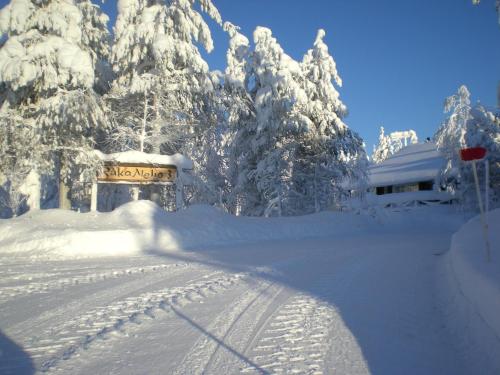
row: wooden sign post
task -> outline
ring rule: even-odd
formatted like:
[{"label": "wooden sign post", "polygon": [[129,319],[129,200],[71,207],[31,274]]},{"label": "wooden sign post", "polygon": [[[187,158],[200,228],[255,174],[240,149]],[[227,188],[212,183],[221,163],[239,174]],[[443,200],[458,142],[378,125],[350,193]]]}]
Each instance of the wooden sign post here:
[{"label": "wooden sign post", "polygon": [[126,184],[134,186],[134,200],[138,199],[140,185],[175,185],[176,197],[176,205],[177,209],[181,209],[184,203],[183,192],[183,184],[190,181],[189,176],[189,171],[193,169],[193,162],[181,154],[167,155],[149,154],[137,151],[129,151],[110,154],[105,154],[95,150],[96,155],[103,163],[103,168],[93,183],[91,197],[91,211],[97,211],[98,184]]},{"label": "wooden sign post", "polygon": [[[178,182],[177,167],[172,165],[156,165],[129,163],[105,162],[102,172],[97,176],[97,181],[93,183],[91,197],[91,211],[97,211],[97,205],[98,183],[126,184],[143,185],[147,184],[168,185]],[[182,189],[176,188],[176,194],[182,194]],[[177,204],[182,197],[177,197]]]},{"label": "wooden sign post", "polygon": [[145,184],[170,184],[176,181],[177,174],[177,170],[176,166],[159,166],[153,165],[133,164],[129,163],[125,164],[112,163],[105,163],[102,173],[98,177],[98,182],[107,183],[122,183]]}]

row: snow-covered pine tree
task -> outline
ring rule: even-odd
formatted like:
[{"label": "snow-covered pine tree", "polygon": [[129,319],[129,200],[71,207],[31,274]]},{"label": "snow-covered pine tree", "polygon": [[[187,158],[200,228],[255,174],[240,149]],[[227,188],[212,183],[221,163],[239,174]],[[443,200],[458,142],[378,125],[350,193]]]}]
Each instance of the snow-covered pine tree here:
[{"label": "snow-covered pine tree", "polygon": [[376,164],[380,163],[403,148],[410,144],[414,144],[418,143],[418,136],[414,130],[398,131],[392,132],[388,135],[385,135],[384,129],[382,126],[380,129],[379,141],[378,145],[374,146],[372,157],[372,161]]},{"label": "snow-covered pine tree", "polygon": [[296,181],[297,190],[301,190],[303,196],[302,203],[304,212],[318,211],[330,205],[357,186],[363,186],[366,175],[366,155],[362,140],[358,135],[350,130],[343,121],[347,113],[347,107],[341,101],[335,85],[341,87],[342,81],[337,71],[335,62],[324,41],[325,31],[320,28],[313,46],[305,55],[301,64],[305,79],[304,86],[307,97],[307,106],[303,107],[303,115],[307,116],[310,121],[310,125],[301,145],[298,155],[300,162],[295,171],[295,179],[299,178],[303,181]]},{"label": "snow-covered pine tree", "polygon": [[37,144],[39,140],[34,121],[30,121],[20,116],[17,111],[9,110],[4,110],[0,112],[0,153],[2,162],[0,164],[0,191],[0,210],[0,214],[7,209],[6,217],[15,216],[22,212],[22,207],[28,198],[22,191],[22,187],[28,175],[34,168],[34,162],[38,162],[42,155],[39,155],[40,149]]},{"label": "snow-covered pine tree", "polygon": [[466,184],[457,184],[461,179],[462,162],[461,162],[459,150],[466,147],[466,142],[467,124],[470,118],[471,105],[470,100],[470,93],[466,86],[462,84],[456,93],[445,100],[444,109],[445,113],[450,113],[449,117],[442,124],[434,136],[437,146],[444,156],[446,160],[446,166],[442,169],[440,178],[441,184],[451,191],[456,193],[463,197],[468,189]]},{"label": "snow-covered pine tree", "polygon": [[238,27],[226,21],[223,28],[229,35],[229,48],[226,55],[227,63],[224,78],[223,96],[227,115],[226,117],[228,125],[226,146],[227,154],[227,170],[226,174],[229,187],[226,203],[229,211],[235,214],[245,213],[247,206],[254,207],[261,198],[255,184],[250,184],[248,178],[256,166],[247,164],[250,160],[249,155],[252,148],[251,140],[255,138],[256,126],[254,103],[247,90],[250,71],[252,54],[248,38],[241,34]]},{"label": "snow-covered pine tree", "polygon": [[120,151],[128,149],[165,154],[180,152],[192,158],[195,163],[195,168],[199,173],[205,170],[207,145],[202,144],[208,131],[214,132],[215,102],[214,84],[218,84],[217,79],[209,72],[207,63],[203,59],[195,43],[199,44],[209,52],[214,48],[209,27],[200,14],[194,7],[197,2],[203,11],[220,24],[221,18],[217,10],[210,0],[119,0],[118,5],[118,13],[115,29],[115,41],[112,49],[111,60],[116,79],[108,98],[113,119],[114,131],[111,140],[111,148]]},{"label": "snow-covered pine tree", "polygon": [[[235,87],[247,87],[254,108],[245,105],[234,135],[231,161],[236,196],[240,198],[239,207],[244,215],[291,215],[317,211],[329,205],[365,175],[366,157],[361,139],[347,128],[342,120],[347,111],[332,81],[341,82],[335,67],[335,63],[323,41],[324,31],[320,30],[314,46],[306,55],[302,63],[298,63],[284,53],[269,29],[257,28],[254,34],[255,51],[249,52],[249,41],[234,29],[228,59],[227,82],[236,81]],[[348,188],[347,178],[351,184]]]},{"label": "snow-covered pine tree", "polygon": [[[486,109],[482,104],[477,104],[472,107],[470,111],[470,117],[467,124],[467,131],[465,135],[465,142],[469,148],[479,146],[486,148],[487,152],[487,160],[490,170],[490,207],[495,208],[500,207],[500,114]],[[470,166],[465,168],[462,172],[463,180],[469,185],[474,184]],[[483,175],[483,163],[478,163],[480,176]],[[485,181],[480,179],[482,184]],[[475,195],[471,197],[475,200]]]},{"label": "snow-covered pine tree", "polygon": [[[449,190],[456,193],[462,204],[469,208],[477,208],[473,175],[470,165],[461,161],[459,153],[460,149],[479,146],[487,149],[487,156],[491,170],[493,192],[492,197],[498,206],[499,192],[495,181],[499,180],[500,140],[500,122],[497,114],[487,110],[480,104],[471,107],[470,94],[466,86],[461,86],[456,94],[447,98],[445,102],[445,112],[451,113],[438,130],[434,137],[437,144],[445,157],[447,162],[441,173],[441,184]],[[478,164],[480,176],[483,172],[483,162]]]},{"label": "snow-covered pine tree", "polygon": [[376,164],[380,163],[386,159],[391,155],[390,144],[390,138],[385,135],[385,130],[383,126],[381,126],[379,136],[379,142],[374,148],[371,159]]},{"label": "snow-covered pine tree", "polygon": [[[0,32],[6,40],[0,50],[0,84],[2,88],[1,111],[22,120],[16,122],[27,128],[36,127],[33,131],[36,146],[31,157],[32,166],[40,173],[59,174],[61,178],[70,181],[72,174],[80,174],[94,164],[89,154],[107,127],[100,97],[94,90],[99,84],[101,75],[98,68],[107,56],[108,44],[107,17],[89,0],[49,0],[45,1],[25,0],[11,2],[0,11]],[[2,123],[2,128],[8,127]]]},{"label": "snow-covered pine tree", "polygon": [[255,50],[252,54],[250,72],[248,78],[250,94],[255,107],[256,121],[249,124],[238,137],[247,136],[246,148],[237,155],[239,167],[238,190],[251,193],[242,200],[242,213],[249,215],[287,215],[294,214],[297,195],[292,182],[292,178],[296,152],[301,134],[306,132],[310,122],[307,117],[302,115],[299,108],[306,105],[307,98],[300,84],[303,76],[299,63],[286,55],[272,34],[271,30],[258,26],[254,33]]},{"label": "snow-covered pine tree", "polygon": [[115,135],[115,148],[131,148],[143,151],[160,153],[165,146],[167,153],[177,152],[183,143],[182,134],[186,135],[186,125],[192,125],[195,120],[193,115],[203,111],[203,104],[198,102],[202,92],[213,90],[207,66],[194,42],[198,42],[209,52],[214,48],[209,27],[193,6],[195,2],[199,2],[202,8],[215,20],[220,23],[220,15],[210,0],[157,0],[153,1],[133,0],[119,0],[117,20],[114,30],[115,38],[111,56],[111,61],[116,77],[110,99],[116,120],[117,133],[124,132],[123,137],[119,134]]}]

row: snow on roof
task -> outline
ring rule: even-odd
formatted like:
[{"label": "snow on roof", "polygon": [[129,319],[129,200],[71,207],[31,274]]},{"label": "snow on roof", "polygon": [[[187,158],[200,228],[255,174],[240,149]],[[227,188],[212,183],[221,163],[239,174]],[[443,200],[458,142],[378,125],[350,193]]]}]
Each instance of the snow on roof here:
[{"label": "snow on roof", "polygon": [[173,165],[180,169],[193,169],[193,162],[188,158],[181,154],[167,155],[151,154],[138,151],[128,151],[109,154],[105,154],[99,151],[95,151],[100,159],[105,162],[128,163],[146,164],[165,165]]},{"label": "snow on roof", "polygon": [[402,149],[379,164],[374,164],[369,167],[368,173],[369,187],[385,186],[412,183],[423,181],[435,180],[441,168],[445,162],[444,158],[438,150],[436,144],[432,142],[426,142],[428,143],[412,144]]}]

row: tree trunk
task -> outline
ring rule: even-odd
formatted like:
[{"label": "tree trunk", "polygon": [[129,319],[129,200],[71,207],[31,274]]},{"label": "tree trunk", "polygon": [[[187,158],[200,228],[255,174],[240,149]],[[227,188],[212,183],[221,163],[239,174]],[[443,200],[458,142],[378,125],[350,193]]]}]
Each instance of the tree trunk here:
[{"label": "tree trunk", "polygon": [[59,155],[59,209],[71,210],[71,201],[69,197],[70,188],[64,178],[65,168],[65,164],[64,155],[62,151]]},{"label": "tree trunk", "polygon": [[138,201],[139,199],[139,195],[140,191],[139,186],[134,186],[131,188],[132,198],[134,201]]},{"label": "tree trunk", "polygon": [[155,154],[160,154],[160,150],[161,144],[160,146],[159,138],[161,130],[159,127],[159,117],[160,119],[159,111],[158,98],[156,92],[153,97],[155,114],[155,120],[153,130],[153,143],[152,141],[153,147],[152,152]]},{"label": "tree trunk", "polygon": [[69,197],[70,188],[64,180],[62,175],[61,177],[60,175],[59,184],[59,208],[61,209],[70,210],[71,208],[71,201]]},{"label": "tree trunk", "polygon": [[140,151],[144,153],[144,148],[146,135],[147,117],[147,93],[145,90],[144,95],[144,107],[142,127],[141,131],[140,142]]}]

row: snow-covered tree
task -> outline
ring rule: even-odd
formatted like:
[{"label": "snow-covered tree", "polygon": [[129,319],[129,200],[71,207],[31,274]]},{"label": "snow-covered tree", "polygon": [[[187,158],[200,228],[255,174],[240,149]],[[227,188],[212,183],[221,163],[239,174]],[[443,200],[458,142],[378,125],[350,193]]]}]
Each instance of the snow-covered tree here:
[{"label": "snow-covered tree", "polygon": [[[301,65],[305,78],[304,86],[308,104],[303,109],[303,113],[311,122],[306,136],[302,142],[301,165],[296,170],[301,172],[303,180],[300,184],[305,195],[303,208],[307,213],[313,206],[316,212],[332,204],[332,199],[338,199],[349,190],[360,184],[364,185],[367,158],[361,138],[347,127],[343,120],[347,113],[347,108],[340,99],[336,86],[341,87],[342,81],[337,71],[336,64],[324,41],[325,31],[320,28],[313,46],[306,54]],[[310,202],[313,198],[314,206]],[[350,189],[345,188],[350,185]]]},{"label": "snow-covered tree", "polygon": [[[490,170],[490,207],[500,207],[500,118],[499,114],[488,110],[480,104],[476,104],[470,109],[469,118],[466,125],[467,129],[464,137],[466,147],[484,147],[487,151],[487,160]],[[470,202],[476,207],[476,197],[473,188],[474,181],[471,167],[462,163],[460,166],[460,183],[464,201],[466,204]],[[483,177],[484,163],[478,163],[479,176]],[[480,182],[484,187],[484,179],[480,178]]]},{"label": "snow-covered tree", "polygon": [[0,164],[0,190],[4,190],[4,194],[0,194],[0,206],[9,208],[11,216],[16,216],[20,211],[21,205],[25,202],[28,197],[22,192],[22,187],[25,180],[29,174],[33,169],[33,160],[40,160],[43,155],[37,155],[40,150],[37,144],[39,140],[37,136],[37,130],[33,121],[28,121],[23,118],[15,111],[0,111],[0,153],[2,162]]},{"label": "snow-covered tree", "polygon": [[248,174],[253,172],[247,163],[250,158],[252,148],[251,141],[255,135],[256,125],[254,103],[247,90],[251,66],[252,53],[248,38],[241,34],[238,27],[226,21],[223,28],[229,35],[229,47],[226,54],[227,64],[224,76],[223,96],[226,113],[227,128],[225,145],[227,162],[227,168],[226,172],[228,191],[226,202],[227,209],[234,214],[246,213],[246,206],[253,207],[258,204],[260,197],[255,184],[249,184]]},{"label": "snow-covered tree", "polygon": [[447,163],[442,172],[441,178],[444,184],[451,187],[450,182],[458,180],[461,163],[459,150],[466,147],[466,140],[465,136],[467,132],[467,124],[470,118],[471,103],[470,102],[470,93],[466,86],[462,85],[458,89],[457,93],[449,97],[445,100],[444,111],[451,114],[437,131],[434,137],[436,144],[446,158]]},{"label": "snow-covered tree", "polygon": [[372,156],[372,161],[377,164],[380,163],[403,148],[410,144],[414,144],[418,143],[418,137],[415,131],[411,130],[391,132],[389,135],[385,135],[384,128],[380,127],[379,142],[374,148]]},{"label": "snow-covered tree", "polygon": [[111,139],[111,147],[116,150],[131,149],[164,154],[183,153],[193,159],[196,171],[201,173],[207,170],[205,164],[208,145],[203,143],[214,129],[214,118],[216,110],[215,88],[218,84],[216,77],[210,72],[198,49],[197,43],[209,52],[214,48],[210,29],[200,13],[195,8],[196,4],[215,21],[220,24],[221,18],[217,10],[210,0],[119,0],[118,5],[118,15],[114,30],[115,40],[112,50],[111,61],[116,77],[113,87],[108,97],[114,129]]},{"label": "snow-covered tree", "polygon": [[[294,190],[292,180],[293,167],[300,134],[306,132],[310,121],[297,110],[306,104],[307,99],[300,84],[303,75],[299,64],[284,53],[269,29],[258,26],[254,33],[255,49],[252,54],[250,72],[246,80],[249,84],[249,92],[255,107],[255,121],[251,121],[236,137],[240,143],[235,156],[239,163],[238,191],[249,192],[249,195],[244,197],[242,205],[242,213],[254,215],[289,214],[293,208]],[[242,139],[243,133],[247,139]]]},{"label": "snow-covered tree", "polygon": [[56,171],[60,169],[64,180],[75,170],[85,166],[89,153],[101,137],[107,126],[100,97],[94,89],[103,87],[102,80],[108,49],[107,17],[89,0],[53,0],[41,1],[18,0],[9,2],[0,12],[0,32],[6,40],[0,50],[0,85],[2,89],[1,110],[4,114],[9,113],[21,120],[17,123],[27,127],[35,126],[34,135],[37,143],[35,155],[44,155],[37,158],[31,157],[32,167],[46,173],[53,173],[52,166],[47,160],[55,161]]},{"label": "snow-covered tree", "polygon": [[[284,52],[269,29],[258,27],[254,33],[254,50],[250,52],[249,41],[233,28],[225,84],[233,86],[233,90],[245,87],[250,97],[249,105],[241,105],[238,114],[239,123],[236,128],[232,145],[231,164],[235,167],[230,169],[239,208],[244,215],[293,215],[316,211],[327,207],[347,189],[346,179],[353,181],[363,177],[366,158],[361,139],[347,128],[342,119],[348,111],[340,99],[334,84],[340,85],[341,81],[334,62],[323,39],[325,34],[323,30],[319,31],[314,46],[306,55],[302,63],[295,61]],[[247,103],[242,89],[239,103]]]},{"label": "snow-covered tree", "polygon": [[[438,130],[435,136],[436,143],[445,157],[447,162],[442,171],[441,178],[442,185],[451,191],[456,193],[461,202],[467,206],[477,206],[471,166],[461,161],[459,151],[464,148],[477,147],[483,147],[487,149],[487,157],[491,170],[491,186],[493,190],[492,199],[499,205],[500,193],[498,189],[498,182],[500,178],[500,170],[499,166],[500,156],[500,121],[498,115],[479,104],[472,106],[470,102],[470,94],[466,86],[461,86],[456,94],[446,99],[445,104],[445,111],[451,113]],[[483,163],[478,163],[479,171],[481,176],[483,169]]]},{"label": "snow-covered tree", "polygon": [[375,163],[380,163],[386,159],[391,155],[390,142],[390,137],[386,136],[384,127],[380,127],[379,142],[374,148],[371,159]]},{"label": "snow-covered tree", "polygon": [[[213,48],[213,43],[208,25],[193,7],[196,1],[216,22],[221,23],[220,15],[210,0],[157,0],[153,1],[133,0],[119,0],[117,20],[114,30],[115,38],[111,56],[111,60],[116,79],[110,98],[115,113],[117,132],[125,132],[132,140],[133,148],[145,151],[159,153],[163,144],[174,152],[178,150],[180,134],[185,133],[186,124],[195,120],[193,115],[200,111],[199,102],[195,96],[213,88],[208,72],[208,67],[194,42],[200,43],[209,53]],[[121,109],[130,108],[122,117]],[[117,136],[116,141],[124,137]],[[175,128],[182,126],[181,131]]]}]

